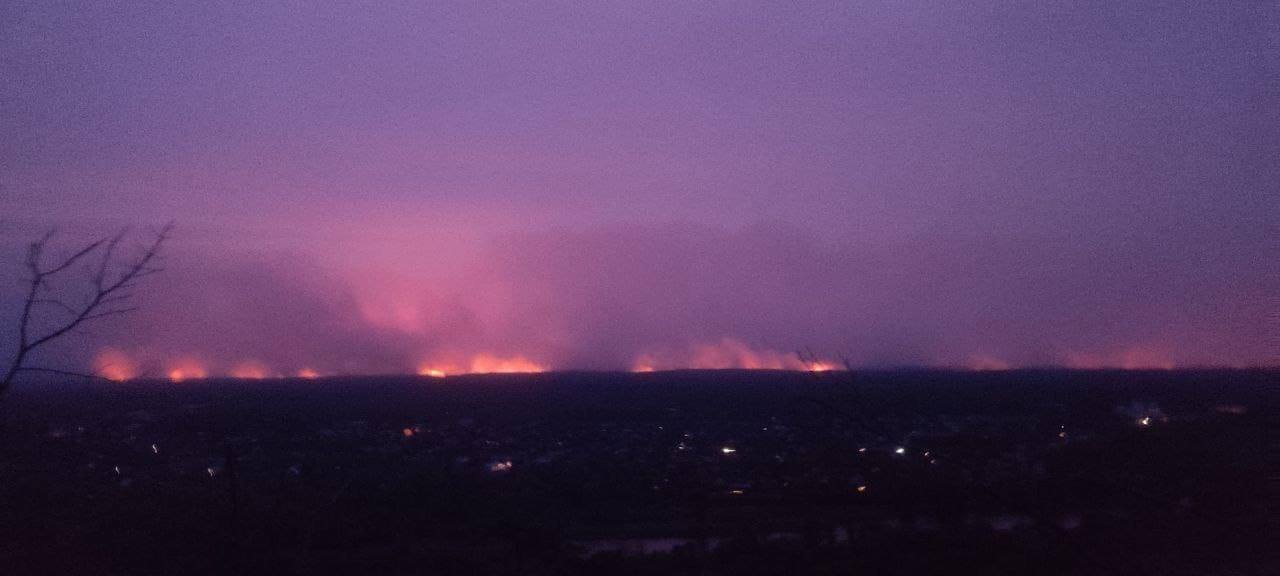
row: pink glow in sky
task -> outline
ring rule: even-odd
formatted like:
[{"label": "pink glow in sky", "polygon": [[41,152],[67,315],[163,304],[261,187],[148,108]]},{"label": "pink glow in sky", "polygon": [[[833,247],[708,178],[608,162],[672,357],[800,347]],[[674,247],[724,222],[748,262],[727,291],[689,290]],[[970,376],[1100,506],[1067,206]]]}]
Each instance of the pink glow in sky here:
[{"label": "pink glow in sky", "polygon": [[[213,5],[5,2],[0,16],[0,267],[16,278],[26,241],[57,225],[68,243],[124,225],[177,221],[166,273],[149,285],[139,314],[47,353],[53,363],[88,366],[107,349],[139,372],[255,375],[414,372],[430,365],[629,369],[648,362],[676,368],[706,358],[754,358],[792,367],[796,349],[864,365],[1151,367],[1278,364],[1280,351],[1280,106],[1280,15],[1264,2],[996,3],[972,2],[545,2],[516,4],[469,2],[235,3]],[[18,284],[0,291],[0,320],[13,326]]]}]

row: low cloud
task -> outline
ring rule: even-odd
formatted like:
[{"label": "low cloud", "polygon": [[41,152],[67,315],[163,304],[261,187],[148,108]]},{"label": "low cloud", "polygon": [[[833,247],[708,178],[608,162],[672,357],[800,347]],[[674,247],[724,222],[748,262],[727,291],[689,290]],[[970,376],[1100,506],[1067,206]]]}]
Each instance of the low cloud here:
[{"label": "low cloud", "polygon": [[[1268,364],[1276,360],[1266,344],[1267,302],[1276,292],[1263,275],[1235,260],[1206,268],[1202,254],[1188,248],[1178,259],[1154,259],[1142,242],[1080,243],[1049,233],[1003,236],[927,234],[880,246],[832,241],[793,227],[767,224],[735,229],[669,224],[522,232],[497,236],[447,280],[418,284],[407,270],[349,271],[303,251],[214,252],[174,244],[167,271],[139,293],[141,311],[50,351],[50,357],[87,366],[107,348],[118,366],[127,358],[130,373],[184,377],[233,374],[258,376],[503,369],[610,369],[702,367],[805,367],[795,352],[867,366],[934,365],[990,369],[1034,365],[1149,367]],[[393,282],[397,291],[373,289]]]}]

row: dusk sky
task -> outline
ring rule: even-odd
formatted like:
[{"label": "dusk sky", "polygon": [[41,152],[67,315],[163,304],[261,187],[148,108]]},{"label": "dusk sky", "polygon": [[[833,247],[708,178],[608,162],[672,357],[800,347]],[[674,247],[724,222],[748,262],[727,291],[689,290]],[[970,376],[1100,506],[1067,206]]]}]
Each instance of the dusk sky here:
[{"label": "dusk sky", "polygon": [[917,365],[986,368],[1054,365],[1128,368],[1280,365],[1280,10],[1274,2],[825,2],[687,1],[266,3],[111,3],[13,0],[0,4],[0,240],[2,353],[12,348],[25,243],[55,226],[63,249],[121,227],[177,223],[162,275],[149,278],[138,311],[43,352],[41,364],[77,367],[113,358],[136,374],[320,374],[585,368],[794,367],[796,349],[865,366]]}]

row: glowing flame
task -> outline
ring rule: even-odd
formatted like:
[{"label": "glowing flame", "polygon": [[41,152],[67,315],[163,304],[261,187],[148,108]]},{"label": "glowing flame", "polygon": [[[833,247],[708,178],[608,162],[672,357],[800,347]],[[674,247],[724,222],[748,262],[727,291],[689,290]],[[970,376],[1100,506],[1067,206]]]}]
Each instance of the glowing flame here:
[{"label": "glowing flame", "polygon": [[507,358],[503,358],[485,354],[480,354],[472,358],[470,366],[470,373],[535,373],[544,372],[546,368],[522,356],[515,356]]},{"label": "glowing flame", "polygon": [[262,379],[267,377],[269,372],[268,368],[261,363],[253,360],[247,360],[238,364],[232,369],[231,374],[234,378],[245,379]]},{"label": "glowing flame", "polygon": [[309,368],[303,368],[297,372],[297,377],[305,379],[313,379],[317,378],[321,375],[314,370]]},{"label": "glowing flame", "polygon": [[656,367],[659,363],[651,354],[641,354],[633,363],[631,371],[637,373],[646,373],[656,371]]},{"label": "glowing flame", "polygon": [[820,372],[836,370],[838,365],[833,361],[801,358],[798,354],[766,349],[754,349],[740,341],[730,338],[724,338],[717,342],[693,345],[687,352],[662,355],[654,353],[646,353],[639,356],[632,365],[632,372],[648,372],[656,370],[683,369],[763,369]]},{"label": "glowing flame", "polygon": [[445,369],[432,364],[424,363],[418,367],[417,374],[421,376],[425,376],[437,378],[443,378],[448,374],[448,370]]},{"label": "glowing flame", "polygon": [[547,371],[546,366],[519,355],[504,357],[482,353],[473,356],[465,362],[454,362],[434,360],[421,363],[417,370],[417,375],[442,378],[449,374],[498,374],[521,373],[538,373]]},{"label": "glowing flame", "polygon": [[134,378],[137,374],[136,364],[125,354],[119,350],[111,348],[104,348],[96,354],[93,363],[95,372],[105,378],[112,381],[122,381]]},{"label": "glowing flame", "polygon": [[836,370],[837,366],[833,363],[819,360],[817,361],[807,362],[807,370],[811,372],[824,372]]},{"label": "glowing flame", "polygon": [[167,375],[169,380],[175,383],[179,383],[189,379],[201,379],[207,377],[207,372],[200,362],[192,358],[182,358],[169,363]]}]

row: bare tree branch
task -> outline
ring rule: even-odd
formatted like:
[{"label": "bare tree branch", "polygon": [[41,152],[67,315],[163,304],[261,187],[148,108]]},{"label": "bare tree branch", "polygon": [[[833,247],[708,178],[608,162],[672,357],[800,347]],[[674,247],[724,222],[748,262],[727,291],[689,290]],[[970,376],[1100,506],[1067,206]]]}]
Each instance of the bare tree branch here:
[{"label": "bare tree branch", "polygon": [[120,242],[128,232],[127,227],[118,233],[107,242],[104,255],[100,262],[94,278],[95,285],[99,291],[101,291],[105,280],[108,269],[116,249]]},{"label": "bare tree branch", "polygon": [[92,314],[83,318],[83,321],[88,321],[111,316],[125,314],[136,311],[140,308],[136,307],[130,307],[122,309],[108,310]]},{"label": "bare tree branch", "polygon": [[34,372],[47,373],[59,375],[79,377],[92,380],[102,380],[111,381],[106,377],[97,373],[89,373],[41,367],[31,367],[25,366],[18,369],[19,372]]},{"label": "bare tree branch", "polygon": [[55,306],[68,313],[74,316],[78,314],[78,311],[74,308],[58,299],[38,299],[33,302],[38,305],[42,304]]},{"label": "bare tree branch", "polygon": [[33,265],[33,270],[37,272],[45,278],[56,274],[74,265],[77,261],[95,251],[103,244],[104,240],[99,240],[92,243],[70,257],[57,266],[51,269],[42,271],[38,268],[40,258],[44,247],[54,234],[50,232],[38,242],[32,245],[34,253],[34,259],[28,262]]},{"label": "bare tree branch", "polygon": [[[45,250],[55,234],[51,231],[29,246],[26,264],[30,276],[28,289],[19,322],[19,349],[0,381],[0,396],[6,391],[18,373],[32,371],[81,375],[73,372],[24,366],[28,355],[38,348],[74,331],[87,322],[125,314],[136,311],[137,307],[128,305],[134,295],[131,291],[142,278],[161,272],[164,268],[154,265],[160,258],[161,249],[170,236],[173,224],[169,223],[160,229],[150,243],[144,247],[141,255],[127,264],[117,276],[112,275],[119,246],[129,233],[127,228],[112,236],[94,241],[52,267],[45,268],[43,261]],[[43,290],[50,290],[49,278],[98,253],[96,265],[90,267],[91,293],[78,309],[56,298],[43,298],[39,296]],[[55,305],[71,317],[55,326],[42,336],[33,336],[32,326],[36,305]]]}]

